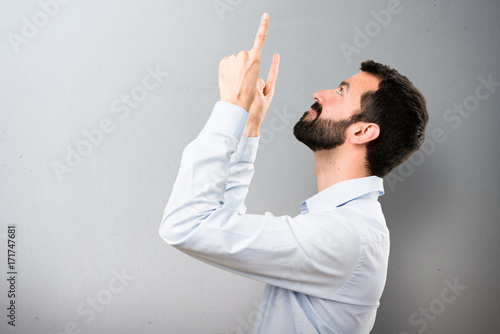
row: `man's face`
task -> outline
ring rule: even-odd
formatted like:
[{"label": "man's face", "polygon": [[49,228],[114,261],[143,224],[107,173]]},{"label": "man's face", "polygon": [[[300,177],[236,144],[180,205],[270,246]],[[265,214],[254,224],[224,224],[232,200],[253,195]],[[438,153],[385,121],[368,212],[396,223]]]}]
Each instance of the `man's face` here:
[{"label": "man's face", "polygon": [[315,102],[307,113],[306,111],[294,128],[294,134],[298,140],[302,142],[314,151],[328,149],[332,149],[341,145],[345,142],[345,135],[346,131],[353,122],[349,119],[359,112],[361,97],[365,92],[377,90],[380,80],[373,75],[366,72],[361,72],[344,81],[335,89],[325,90],[319,91],[313,94]]}]

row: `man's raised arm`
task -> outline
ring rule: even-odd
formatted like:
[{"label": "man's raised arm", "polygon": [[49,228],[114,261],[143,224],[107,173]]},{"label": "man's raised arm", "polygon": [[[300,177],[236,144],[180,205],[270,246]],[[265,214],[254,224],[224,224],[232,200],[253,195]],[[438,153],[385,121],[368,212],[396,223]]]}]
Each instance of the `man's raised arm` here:
[{"label": "man's raised arm", "polygon": [[[262,16],[252,49],[222,59],[219,65],[219,79],[220,101],[215,106],[212,115],[197,139],[188,145],[184,152],[179,173],[166,209],[160,230],[163,237],[172,243],[187,235],[216,209],[226,205],[234,208],[241,207],[253,170],[253,161],[255,157],[258,138],[242,140],[241,150],[235,151],[242,134],[246,137],[258,137],[258,131],[273,97],[280,57],[275,53],[266,83],[258,78],[262,48],[266,38],[269,19],[267,12]],[[231,156],[236,159],[236,163],[231,162]],[[247,176],[238,178],[237,174],[244,176],[245,172]]]}]

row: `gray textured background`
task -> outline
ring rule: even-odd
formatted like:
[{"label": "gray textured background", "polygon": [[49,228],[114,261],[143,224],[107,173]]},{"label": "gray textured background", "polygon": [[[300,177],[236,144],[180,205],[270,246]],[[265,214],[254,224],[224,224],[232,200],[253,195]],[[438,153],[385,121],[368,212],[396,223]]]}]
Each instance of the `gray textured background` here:
[{"label": "gray textured background", "polygon": [[[427,98],[430,115],[427,147],[385,180],[386,193],[381,199],[391,233],[392,243],[388,279],[373,333],[500,333],[499,192],[498,159],[500,86],[485,88],[480,78],[500,82],[499,1],[400,1],[389,22],[377,23],[372,13],[391,8],[393,1],[266,1],[260,0],[158,1],[73,1],[55,6],[53,0],[12,2],[0,1],[0,255],[0,332],[7,333],[246,333],[255,316],[264,285],[199,263],[164,243],[156,233],[175,177],[184,146],[197,135],[218,98],[217,73],[219,59],[251,47],[261,13],[268,10],[271,18],[268,39],[264,48],[261,73],[267,73],[273,52],[282,54],[275,98],[265,122],[254,180],[247,201],[248,213],[298,214],[300,202],[316,192],[312,153],[292,137],[292,125],[313,102],[313,92],[333,87],[358,71],[360,61],[372,59],[389,64],[410,77]],[[17,224],[17,327],[7,326],[7,226],[11,224]],[[89,145],[84,133],[100,126],[108,131]],[[147,68],[166,72],[153,88]],[[68,149],[79,149],[85,156],[66,164]],[[368,29],[368,39],[356,38],[356,31]],[[349,45],[358,49],[348,56],[340,49]],[[454,293],[445,287],[455,282],[462,287]],[[131,93],[133,97],[128,108],[125,100]],[[141,89],[144,78],[150,90]],[[126,277],[116,281],[117,272]]]}]

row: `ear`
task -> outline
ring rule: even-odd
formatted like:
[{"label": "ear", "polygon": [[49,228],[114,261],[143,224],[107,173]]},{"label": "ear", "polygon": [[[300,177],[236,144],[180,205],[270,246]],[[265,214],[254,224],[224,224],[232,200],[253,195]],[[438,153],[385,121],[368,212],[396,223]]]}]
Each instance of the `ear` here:
[{"label": "ear", "polygon": [[350,137],[350,142],[354,144],[365,144],[378,138],[380,131],[378,124],[374,123],[356,122],[358,123],[353,124],[353,130]]}]

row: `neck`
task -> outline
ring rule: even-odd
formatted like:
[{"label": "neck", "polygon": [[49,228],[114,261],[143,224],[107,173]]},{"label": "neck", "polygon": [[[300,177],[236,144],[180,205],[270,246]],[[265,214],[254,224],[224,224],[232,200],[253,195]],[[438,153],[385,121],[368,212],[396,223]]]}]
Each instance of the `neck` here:
[{"label": "neck", "polygon": [[351,179],[365,177],[369,175],[365,166],[365,150],[358,147],[349,147],[343,145],[331,150],[323,150],[314,152],[315,160],[315,173],[317,178],[318,192],[319,192],[339,182]]}]

